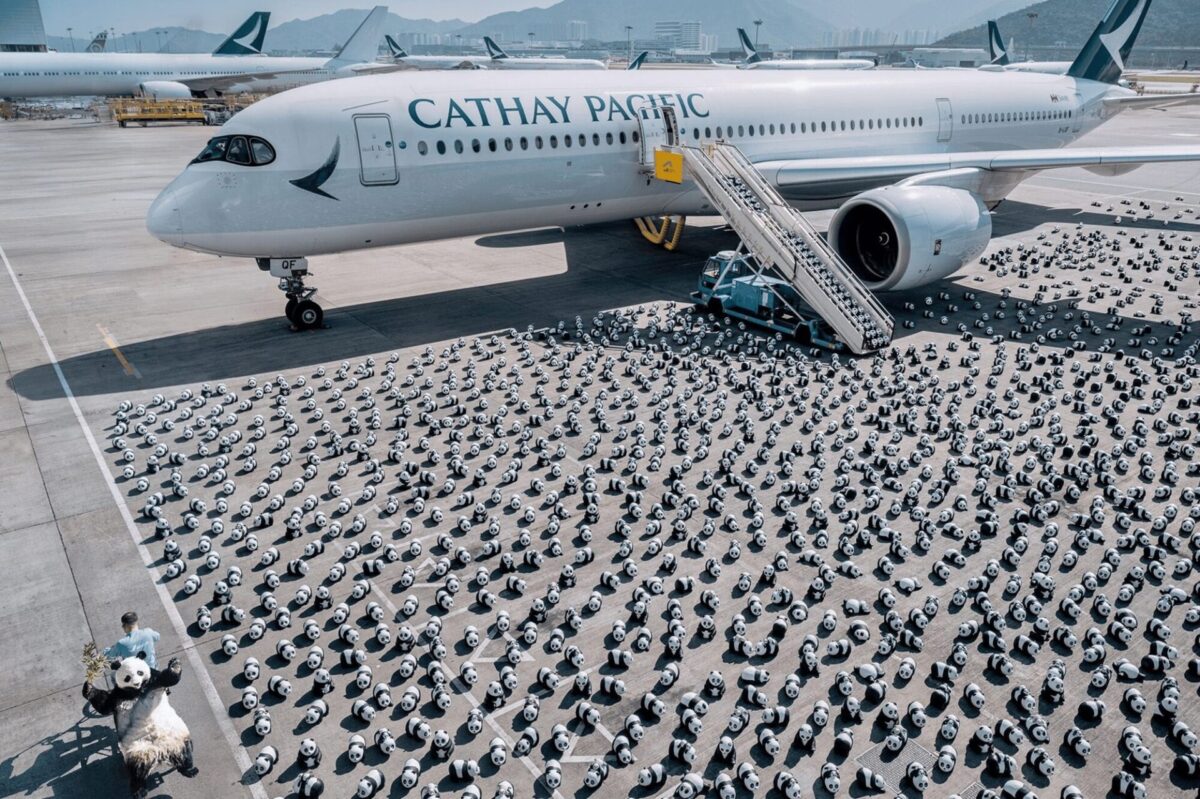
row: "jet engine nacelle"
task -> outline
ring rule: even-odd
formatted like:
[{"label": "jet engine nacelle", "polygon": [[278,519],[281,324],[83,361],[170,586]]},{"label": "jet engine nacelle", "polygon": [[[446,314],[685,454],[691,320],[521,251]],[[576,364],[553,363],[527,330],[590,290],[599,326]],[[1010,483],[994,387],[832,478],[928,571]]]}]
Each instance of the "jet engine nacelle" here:
[{"label": "jet engine nacelle", "polygon": [[139,84],[139,90],[142,96],[155,100],[182,99],[192,99],[193,95],[191,89],[183,83],[172,81],[149,81]]},{"label": "jet engine nacelle", "polygon": [[833,217],[829,230],[829,241],[847,264],[869,289],[876,291],[904,290],[930,283],[949,276],[982,253],[991,239],[992,231],[991,217],[982,201],[968,190],[939,186],[911,186],[897,185],[870,190],[847,201]]}]

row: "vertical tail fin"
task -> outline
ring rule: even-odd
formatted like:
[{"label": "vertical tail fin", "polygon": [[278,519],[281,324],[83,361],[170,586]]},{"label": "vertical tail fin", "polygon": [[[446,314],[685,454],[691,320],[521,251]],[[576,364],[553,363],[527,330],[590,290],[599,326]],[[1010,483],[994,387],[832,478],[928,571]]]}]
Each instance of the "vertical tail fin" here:
[{"label": "vertical tail fin", "polygon": [[756,63],[762,60],[744,28],[738,28],[738,34],[744,53],[744,63],[749,64]]},{"label": "vertical tail fin", "polygon": [[484,36],[483,39],[489,57],[494,60],[500,60],[509,58],[507,52],[502,48],[489,36]]},{"label": "vertical tail fin", "polygon": [[988,28],[990,63],[994,65],[1005,66],[1011,64],[1010,57],[999,30],[997,22],[993,20],[988,20]]},{"label": "vertical tail fin", "polygon": [[648,51],[643,51],[630,62],[627,68],[629,71],[639,70],[648,57],[649,53]]},{"label": "vertical tail fin", "polygon": [[375,6],[329,63],[365,63],[374,61],[378,54],[380,40],[388,9],[384,6]]},{"label": "vertical tail fin", "polygon": [[212,55],[256,55],[261,54],[271,12],[256,11],[214,51]]},{"label": "vertical tail fin", "polygon": [[1114,0],[1108,11],[1072,65],[1067,74],[1071,77],[1114,84],[1120,80],[1125,64],[1143,24],[1152,0]]},{"label": "vertical tail fin", "polygon": [[403,59],[408,57],[409,55],[406,50],[397,43],[393,37],[390,34],[385,36],[385,41],[391,56],[394,59]]},{"label": "vertical tail fin", "polygon": [[86,51],[92,53],[97,53],[104,52],[106,45],[107,35],[107,31],[101,31],[92,41],[88,46]]}]

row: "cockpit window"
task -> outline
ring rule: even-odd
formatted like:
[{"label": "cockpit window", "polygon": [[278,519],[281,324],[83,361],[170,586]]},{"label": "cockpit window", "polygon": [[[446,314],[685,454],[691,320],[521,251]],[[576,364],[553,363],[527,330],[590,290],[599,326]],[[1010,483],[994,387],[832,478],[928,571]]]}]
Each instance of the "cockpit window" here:
[{"label": "cockpit window", "polygon": [[246,165],[251,164],[249,148],[246,138],[241,136],[237,136],[230,139],[226,152],[226,160],[232,163]]},{"label": "cockpit window", "polygon": [[229,139],[228,137],[218,137],[210,140],[202,152],[194,159],[193,163],[199,163],[216,160],[222,160],[224,159]]},{"label": "cockpit window", "polygon": [[275,154],[272,147],[264,140],[257,138],[252,138],[250,141],[251,148],[255,165],[263,165],[271,163],[275,159]]},{"label": "cockpit window", "polygon": [[266,140],[257,137],[237,136],[222,136],[211,139],[203,150],[191,163],[201,163],[215,161],[222,161],[245,166],[259,166],[269,164],[275,160],[275,150]]}]

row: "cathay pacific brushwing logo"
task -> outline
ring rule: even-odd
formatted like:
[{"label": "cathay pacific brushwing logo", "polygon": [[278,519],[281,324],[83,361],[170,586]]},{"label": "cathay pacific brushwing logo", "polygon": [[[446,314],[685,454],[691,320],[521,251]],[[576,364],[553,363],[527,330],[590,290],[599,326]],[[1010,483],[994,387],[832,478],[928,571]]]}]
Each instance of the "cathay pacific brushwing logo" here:
[{"label": "cathay pacific brushwing logo", "polygon": [[335,200],[339,199],[320,188],[331,177],[337,166],[340,150],[340,139],[338,137],[328,158],[323,165],[308,175],[288,182],[297,187],[318,195]]},{"label": "cathay pacific brushwing logo", "polygon": [[1136,29],[1145,13],[1149,0],[1140,0],[1118,28],[1108,34],[1101,34],[1099,38],[1120,70],[1124,71],[1125,67],[1121,51],[1131,40]]}]

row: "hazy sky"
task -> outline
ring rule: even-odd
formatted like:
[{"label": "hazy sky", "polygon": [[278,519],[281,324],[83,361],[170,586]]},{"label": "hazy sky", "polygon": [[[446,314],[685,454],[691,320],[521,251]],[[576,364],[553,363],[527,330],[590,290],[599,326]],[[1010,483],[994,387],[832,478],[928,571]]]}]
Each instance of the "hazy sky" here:
[{"label": "hazy sky", "polygon": [[460,19],[475,21],[493,13],[530,7],[552,5],[555,0],[390,0],[244,0],[89,0],[40,0],[46,30],[49,35],[65,35],[68,26],[73,27],[76,35],[113,27],[120,33],[160,26],[176,25],[215,32],[226,32],[244,20],[251,10],[272,11],[272,25],[298,18],[307,18],[343,8],[370,8],[377,2],[388,5],[390,11],[407,18]]}]

